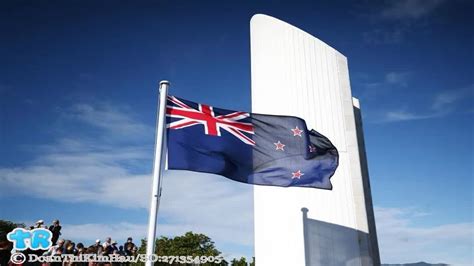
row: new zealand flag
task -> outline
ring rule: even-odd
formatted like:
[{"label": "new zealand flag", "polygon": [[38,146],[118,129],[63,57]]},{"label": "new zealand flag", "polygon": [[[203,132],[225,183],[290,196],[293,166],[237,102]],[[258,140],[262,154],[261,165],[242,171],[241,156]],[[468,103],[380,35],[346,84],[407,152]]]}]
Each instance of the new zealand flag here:
[{"label": "new zealand flag", "polygon": [[297,117],[254,114],[217,108],[208,105],[195,103],[168,95],[167,108],[167,118],[168,168],[210,173],[221,175],[233,180],[250,184],[265,185],[287,187],[291,186],[300,187],[311,187],[327,189],[333,189],[329,179],[335,172],[338,165],[338,152],[329,139],[315,131],[307,129],[305,121]]}]

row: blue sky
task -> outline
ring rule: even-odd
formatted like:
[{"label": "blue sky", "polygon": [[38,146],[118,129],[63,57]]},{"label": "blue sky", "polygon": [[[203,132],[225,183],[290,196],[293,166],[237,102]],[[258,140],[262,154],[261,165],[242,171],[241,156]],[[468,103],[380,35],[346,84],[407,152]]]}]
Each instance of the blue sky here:
[{"label": "blue sky", "polygon": [[[401,1],[343,1],[247,1],[237,2],[215,1],[139,1],[13,1],[0,3],[1,40],[0,111],[0,197],[3,203],[0,209],[0,218],[29,223],[39,219],[60,219],[64,225],[64,236],[88,242],[110,235],[123,242],[129,234],[137,239],[145,235],[150,175],[152,163],[157,84],[162,78],[172,81],[171,93],[187,99],[236,110],[250,110],[250,59],[249,20],[253,14],[264,13],[286,21],[321,39],[348,57],[353,95],[361,100],[369,166],[381,253],[383,262],[411,262],[420,260],[468,265],[472,263],[473,219],[473,102],[474,98],[473,61],[473,4],[468,1]],[[253,256],[252,187],[210,175],[173,172],[167,174],[159,219],[163,234],[171,235],[193,230],[209,234],[227,256]]]}]

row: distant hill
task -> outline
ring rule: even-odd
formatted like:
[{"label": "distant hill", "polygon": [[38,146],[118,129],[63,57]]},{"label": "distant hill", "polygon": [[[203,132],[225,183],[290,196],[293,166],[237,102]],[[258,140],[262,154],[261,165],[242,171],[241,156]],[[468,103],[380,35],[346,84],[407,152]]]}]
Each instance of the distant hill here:
[{"label": "distant hill", "polygon": [[449,266],[448,264],[438,263],[439,264],[434,264],[423,262],[419,262],[415,263],[399,264],[383,264],[380,266]]}]

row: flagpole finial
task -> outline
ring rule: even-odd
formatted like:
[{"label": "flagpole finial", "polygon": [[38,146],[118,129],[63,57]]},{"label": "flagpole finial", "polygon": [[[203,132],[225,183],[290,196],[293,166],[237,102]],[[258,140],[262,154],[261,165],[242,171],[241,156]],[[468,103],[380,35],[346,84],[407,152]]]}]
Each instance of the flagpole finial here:
[{"label": "flagpole finial", "polygon": [[160,80],[159,87],[159,91],[161,94],[163,88],[164,89],[167,91],[167,89],[170,85],[170,82],[166,80],[162,80],[161,82]]}]

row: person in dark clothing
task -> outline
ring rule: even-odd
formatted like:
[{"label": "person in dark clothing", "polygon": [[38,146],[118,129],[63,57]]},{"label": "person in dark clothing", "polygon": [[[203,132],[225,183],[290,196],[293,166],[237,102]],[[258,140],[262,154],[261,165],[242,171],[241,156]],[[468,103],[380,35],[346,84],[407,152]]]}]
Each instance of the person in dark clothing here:
[{"label": "person in dark clothing", "polygon": [[117,241],[114,240],[114,242],[113,240],[110,246],[111,252],[109,253],[114,254],[116,254],[113,252],[117,251],[118,252],[119,250],[117,246]]},{"label": "person in dark clothing", "polygon": [[53,232],[52,233],[52,241],[53,245],[56,245],[57,239],[58,241],[60,234],[61,236],[60,230],[61,232],[61,227],[59,223],[59,220],[54,220],[52,225],[49,227],[49,231]]},{"label": "person in dark clothing", "polygon": [[132,255],[133,251],[133,249],[137,246],[133,243],[133,239],[130,237],[128,237],[127,241],[124,245],[124,249],[125,255],[130,256]]}]

